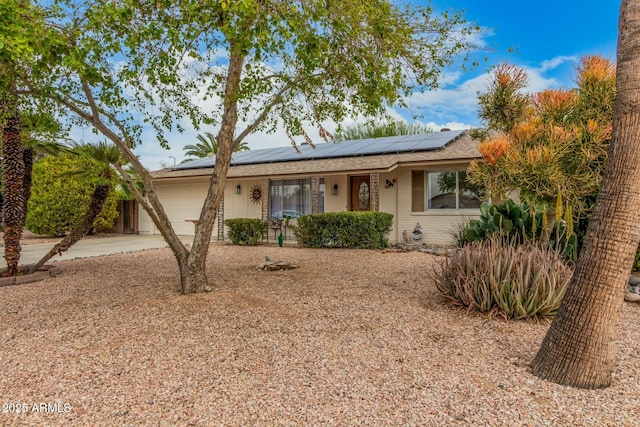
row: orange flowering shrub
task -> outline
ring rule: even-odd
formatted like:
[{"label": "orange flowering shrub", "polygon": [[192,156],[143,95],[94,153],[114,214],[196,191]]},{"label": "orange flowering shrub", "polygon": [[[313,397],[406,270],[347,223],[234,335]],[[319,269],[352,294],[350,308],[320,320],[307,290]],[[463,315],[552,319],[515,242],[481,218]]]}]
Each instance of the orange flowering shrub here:
[{"label": "orange flowering shrub", "polygon": [[571,113],[578,100],[578,93],[574,90],[569,91],[563,90],[547,90],[537,93],[534,97],[534,107],[537,114],[545,121],[550,121],[558,123],[561,123],[566,116]]},{"label": "orange flowering shrub", "polygon": [[525,121],[514,128],[511,133],[513,140],[517,145],[530,143],[532,141],[538,139],[538,135],[543,131],[543,123],[539,117],[534,117],[529,120]]},{"label": "orange flowering shrub", "polygon": [[592,82],[615,81],[616,73],[616,68],[614,63],[599,56],[584,56],[581,60],[577,70],[578,73],[577,82],[580,87],[584,83]]},{"label": "orange flowering shrub", "polygon": [[[547,90],[531,95],[524,92],[527,80],[526,71],[511,65],[502,64],[495,69],[487,91],[479,94],[480,116],[487,124],[489,131],[498,132],[502,135],[483,142],[478,146],[485,164],[474,164],[468,171],[467,179],[475,185],[485,188],[492,197],[502,198],[514,190],[519,191],[521,200],[558,210],[558,220],[565,214],[583,217],[588,211],[587,201],[596,192],[600,184],[610,139],[613,110],[616,95],[615,80],[615,63],[598,56],[585,56],[576,69],[576,88],[567,90]],[[558,196],[568,208],[559,208]]]},{"label": "orange flowering shrub", "polygon": [[508,149],[509,149],[510,143],[506,135],[501,135],[494,138],[483,142],[479,144],[478,149],[483,157],[486,163],[490,166],[495,166],[500,158],[504,156]]},{"label": "orange flowering shrub", "polygon": [[528,78],[526,73],[523,69],[519,68],[512,64],[501,63],[497,66],[495,70],[495,81],[499,86],[504,88],[509,87],[516,87],[516,88],[524,86],[526,83]]}]

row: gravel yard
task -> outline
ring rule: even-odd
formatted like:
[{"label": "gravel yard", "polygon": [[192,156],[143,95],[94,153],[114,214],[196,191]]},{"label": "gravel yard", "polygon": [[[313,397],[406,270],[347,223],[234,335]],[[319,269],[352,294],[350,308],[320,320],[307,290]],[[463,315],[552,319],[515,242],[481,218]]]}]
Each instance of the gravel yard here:
[{"label": "gravel yard", "polygon": [[[212,244],[209,256],[209,272],[214,292],[189,296],[179,295],[178,267],[168,249],[60,262],[63,274],[39,283],[0,288],[0,379],[1,425],[107,426],[142,425],[176,426],[247,425],[363,425],[620,426],[640,425],[640,304],[624,303],[614,385],[606,390],[583,391],[547,383],[528,374],[527,365],[534,356],[548,326],[545,322],[507,322],[462,312],[444,304],[424,272],[442,259],[419,252],[391,252],[356,250],[314,250],[274,246],[240,247]],[[299,264],[299,270],[265,273],[254,268],[267,257]],[[16,404],[23,404],[28,413],[15,413]]]}]

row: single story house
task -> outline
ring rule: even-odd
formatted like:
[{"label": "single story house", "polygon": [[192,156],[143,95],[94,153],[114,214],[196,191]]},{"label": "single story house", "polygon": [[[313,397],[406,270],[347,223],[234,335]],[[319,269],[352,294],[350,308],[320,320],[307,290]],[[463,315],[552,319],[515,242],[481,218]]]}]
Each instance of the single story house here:
[{"label": "single story house", "polygon": [[[464,183],[465,171],[470,161],[482,158],[468,131],[444,131],[442,132],[317,144],[315,149],[307,145],[300,146],[300,154],[292,147],[283,147],[245,151],[234,153],[213,239],[225,240],[228,232],[223,220],[231,218],[259,218],[265,220],[290,217],[294,220],[301,215],[325,212],[352,211],[385,211],[394,215],[393,226],[390,236],[391,243],[400,242],[404,230],[410,234],[419,222],[423,231],[423,244],[447,244],[453,242],[452,231],[462,222],[479,216],[480,199]],[[195,160],[153,172],[155,188],[177,233],[184,235],[194,235],[194,224],[200,213],[214,163],[214,157]],[[139,230],[140,234],[159,234],[144,211],[140,209]]]}]

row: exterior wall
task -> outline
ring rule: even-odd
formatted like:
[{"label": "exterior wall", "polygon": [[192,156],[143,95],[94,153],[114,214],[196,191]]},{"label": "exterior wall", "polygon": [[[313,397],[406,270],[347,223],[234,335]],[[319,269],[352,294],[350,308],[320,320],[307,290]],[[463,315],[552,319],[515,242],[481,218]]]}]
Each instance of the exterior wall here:
[{"label": "exterior wall", "polygon": [[[399,214],[398,205],[398,183],[397,172],[380,174],[379,191],[379,203],[380,201],[379,211],[386,212],[393,214],[393,225],[389,237],[391,243],[398,243],[398,212]],[[387,180],[392,184],[393,185],[387,185]]]},{"label": "exterior wall", "polygon": [[[250,198],[252,188],[263,185],[261,179],[251,179],[249,180],[228,180],[225,189],[224,219],[241,218],[251,218],[260,219],[262,215],[262,207],[261,203],[254,203]],[[224,229],[224,240],[228,240],[228,235],[229,229],[225,224]],[[268,189],[262,186],[262,198],[267,198]],[[235,189],[240,184],[240,194],[235,194]]]},{"label": "exterior wall", "polygon": [[[403,230],[410,234],[418,222],[421,225],[424,233],[424,244],[446,245],[455,243],[452,234],[460,224],[472,219],[479,218],[480,214],[479,209],[430,210],[423,212],[412,212],[412,170],[444,171],[451,170],[453,166],[443,167],[422,167],[400,168],[397,172],[398,176],[397,180],[398,204],[397,232],[396,237],[399,241]],[[464,169],[466,164],[454,166]]]},{"label": "exterior wall", "polygon": [[[328,176],[325,176],[325,212],[340,212],[349,210],[348,202],[349,194],[349,190],[348,177],[345,175],[332,175]],[[334,185],[338,185],[338,190],[337,195],[332,195],[332,189]]]},{"label": "exterior wall", "polygon": [[[254,179],[252,180],[238,180],[228,181],[225,191],[225,219],[238,218],[252,218],[261,219],[261,204],[252,202],[250,198],[252,188],[261,185],[261,179]],[[268,189],[262,187],[262,197],[267,197]],[[240,194],[235,194],[235,188],[240,184]]]},{"label": "exterior wall", "polygon": [[[379,173],[379,205],[378,210],[394,214],[393,227],[389,237],[392,244],[399,242],[403,231],[411,232],[417,223],[421,223],[424,233],[424,243],[442,245],[453,243],[452,231],[460,224],[470,219],[479,217],[479,209],[436,210],[421,212],[412,212],[412,170],[421,170],[436,171],[451,170],[452,166],[425,167],[425,166],[399,168],[389,173]],[[194,226],[192,222],[186,222],[185,219],[198,218],[209,183],[208,177],[156,180],[156,191],[178,235],[194,235]],[[250,199],[251,189],[255,186],[262,186],[262,196],[266,201],[269,189],[265,187],[265,179],[229,180],[225,189],[224,202],[224,219],[237,218],[262,218],[262,203],[253,203]],[[349,211],[349,175],[317,175],[325,179],[325,212]],[[139,229],[141,234],[157,234],[157,231],[144,211],[140,209]],[[338,185],[338,195],[332,195],[332,189],[334,185]],[[455,169],[464,169],[467,164],[456,164]],[[212,239],[217,239],[217,225],[213,232]],[[240,194],[235,194],[235,187],[240,184]],[[228,236],[228,229],[225,225],[225,240]]]},{"label": "exterior wall", "polygon": [[150,218],[141,206],[138,213],[138,230],[139,234],[147,235],[150,234],[155,234],[155,227]]}]

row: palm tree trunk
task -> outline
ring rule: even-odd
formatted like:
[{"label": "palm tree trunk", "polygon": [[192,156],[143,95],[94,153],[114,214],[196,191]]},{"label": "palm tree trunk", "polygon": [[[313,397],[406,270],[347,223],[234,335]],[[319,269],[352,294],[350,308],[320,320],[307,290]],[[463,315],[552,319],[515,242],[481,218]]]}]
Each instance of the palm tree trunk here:
[{"label": "palm tree trunk", "polygon": [[640,237],[640,105],[640,32],[640,0],[624,0],[621,5],[618,45],[617,86],[617,98],[613,124],[613,136],[605,173],[577,265],[558,313],[553,321],[531,366],[532,374],[560,384],[583,388],[602,388],[611,385],[615,344],[626,285]]},{"label": "palm tree trunk", "polygon": [[110,191],[110,187],[107,183],[96,186],[92,195],[91,201],[81,223],[64,238],[51,249],[40,261],[30,268],[29,274],[36,272],[41,267],[50,259],[54,256],[61,254],[66,251],[77,242],[83,238],[90,230],[101,211]]},{"label": "palm tree trunk", "polygon": [[20,241],[23,231],[25,214],[24,209],[24,198],[23,189],[24,171],[23,150],[20,126],[20,115],[14,100],[4,99],[0,108],[4,114],[3,139],[3,162],[2,169],[3,191],[3,210],[5,257],[7,265],[6,276],[17,276],[18,268],[21,250]]},{"label": "palm tree trunk", "polygon": [[26,218],[28,203],[31,196],[32,179],[33,167],[33,157],[34,149],[30,147],[23,148],[24,177],[23,181],[24,214],[22,221],[22,227],[24,228]]}]

